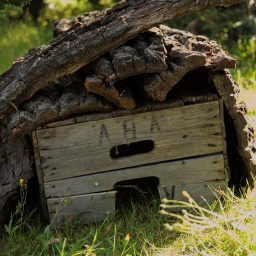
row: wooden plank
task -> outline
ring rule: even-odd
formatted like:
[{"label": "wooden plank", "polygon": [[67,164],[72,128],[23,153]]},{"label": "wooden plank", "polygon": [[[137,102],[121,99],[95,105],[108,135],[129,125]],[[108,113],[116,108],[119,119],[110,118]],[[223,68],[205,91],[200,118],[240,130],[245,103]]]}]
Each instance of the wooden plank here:
[{"label": "wooden plank", "polygon": [[[165,110],[148,112],[129,116],[89,122],[66,126],[46,129],[37,131],[42,166],[45,182],[88,174],[157,162],[201,155],[205,155],[223,152],[222,134],[218,101],[213,102],[205,103]],[[134,143],[133,142],[152,140],[154,144],[153,150],[147,153],[112,159],[110,155],[110,150],[118,145]]]},{"label": "wooden plank", "polygon": [[163,199],[165,198],[175,200],[182,201],[188,201],[188,198],[184,197],[182,192],[185,191],[195,200],[198,204],[205,203],[205,199],[208,203],[212,203],[215,199],[216,201],[216,195],[215,197],[214,193],[219,193],[215,191],[218,190],[222,189],[221,190],[225,191],[227,187],[227,182],[223,180],[221,181],[213,181],[194,183],[189,184],[181,183],[177,183],[173,182],[172,185],[170,184],[167,186],[159,186],[159,190],[160,198]]},{"label": "wooden plank", "polygon": [[106,192],[93,194],[68,197],[49,199],[47,201],[49,212],[49,218],[53,226],[58,226],[62,224],[68,219],[74,219],[79,218],[80,223],[82,224],[96,222],[103,220],[107,217],[113,217],[115,212],[115,197],[116,191],[112,191],[110,192]]},{"label": "wooden plank", "polygon": [[226,133],[226,131],[224,117],[224,104],[222,99],[219,99],[220,118],[220,121],[222,133],[223,152],[225,168],[227,171],[228,176],[230,179],[230,171],[228,162],[227,151]]},{"label": "wooden plank", "polygon": [[223,100],[221,99],[219,99],[219,103],[220,117],[220,122],[222,134],[223,150],[224,154],[226,154],[227,153],[226,136],[225,124],[224,119],[224,111]]},{"label": "wooden plank", "polygon": [[39,150],[37,136],[35,131],[33,131],[31,135],[33,143],[33,147],[35,163],[36,167],[37,177],[39,185],[39,192],[41,203],[43,214],[43,218],[47,220],[49,215],[48,210],[47,203],[45,195],[43,178],[42,173],[42,166],[41,164]]},{"label": "wooden plank", "polygon": [[99,113],[87,114],[77,115],[75,118],[76,123],[79,123],[91,121],[96,121],[108,118],[112,118],[112,112],[110,113]]},{"label": "wooden plank", "polygon": [[[101,120],[109,118],[126,116],[128,115],[146,112],[149,111],[153,111],[167,109],[184,106],[184,105],[183,101],[177,98],[173,98],[175,99],[168,99],[163,102],[157,102],[147,99],[146,102],[140,103],[142,102],[137,102],[137,106],[135,109],[131,110],[118,109],[113,111],[109,113],[90,113],[77,115],[73,117],[67,119],[54,122],[47,124],[42,127],[38,128],[41,129],[57,127],[77,123]],[[137,101],[141,99],[136,99]]]},{"label": "wooden plank", "polygon": [[191,159],[153,164],[138,167],[128,168],[119,170],[94,174],[56,181],[48,182],[44,184],[46,198],[55,197],[60,197],[76,195],[111,190],[117,182],[134,179],[150,177],[155,177],[159,178],[159,186],[167,186],[178,183],[186,184],[202,182],[207,182],[215,180],[223,180],[227,179],[224,167],[223,156],[219,154],[220,155],[215,155]]},{"label": "wooden plank", "polygon": [[188,103],[204,102],[211,101],[219,99],[218,98],[217,94],[213,93],[203,93],[205,92],[197,93],[191,93],[191,88],[190,91],[188,89],[188,93],[183,92],[183,93],[180,94],[180,96],[183,101],[183,102]]},{"label": "wooden plank", "polygon": [[43,129],[56,127],[68,125],[75,124],[75,120],[76,121],[74,117],[73,117],[63,120],[58,121],[47,124],[42,127],[41,126],[41,130],[43,127]]}]

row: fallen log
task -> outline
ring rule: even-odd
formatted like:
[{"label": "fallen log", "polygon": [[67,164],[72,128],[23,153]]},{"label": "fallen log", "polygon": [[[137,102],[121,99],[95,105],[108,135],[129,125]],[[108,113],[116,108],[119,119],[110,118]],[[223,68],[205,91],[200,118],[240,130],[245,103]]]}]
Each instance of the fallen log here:
[{"label": "fallen log", "polygon": [[[134,109],[137,104],[136,99],[149,98],[155,101],[165,101],[168,94],[177,83],[190,71],[205,67],[214,70],[229,68],[235,68],[236,62],[233,58],[227,55],[216,42],[208,40],[207,38],[200,36],[196,36],[190,33],[166,27],[161,25],[157,28],[153,28],[134,39],[106,54],[89,64],[83,67],[78,71],[73,74],[60,78],[37,93],[29,100],[23,104],[24,111],[15,112],[10,115],[11,132],[13,136],[22,136],[30,132],[38,127],[47,123],[63,119],[75,114],[97,111],[106,112],[113,110],[110,101],[119,107],[129,110]],[[139,52],[148,50],[148,45],[152,47],[152,41],[158,42],[158,47],[155,42],[155,50],[150,50],[151,54],[151,58],[140,58],[140,62],[136,60],[136,56],[145,56]],[[134,60],[131,65],[127,65],[127,54],[120,54],[128,47],[129,51],[129,60]],[[118,67],[115,63],[116,60],[116,55],[120,55]],[[138,62],[144,64],[139,66]]]},{"label": "fallen log", "polygon": [[[39,90],[46,86],[51,82],[62,76],[73,73],[83,66],[88,64],[100,56],[124,43],[150,28],[161,23],[187,14],[201,11],[205,9],[217,6],[227,6],[243,2],[243,0],[217,0],[213,1],[177,0],[168,1],[166,0],[158,1],[154,0],[146,1],[137,1],[131,0],[120,3],[100,17],[86,26],[81,23],[77,23],[70,29],[58,36],[47,46],[42,46],[34,50],[29,54],[20,59],[7,71],[1,76],[0,87],[0,117],[17,110],[22,103],[30,98]],[[48,76],[44,76],[47,72]]]}]

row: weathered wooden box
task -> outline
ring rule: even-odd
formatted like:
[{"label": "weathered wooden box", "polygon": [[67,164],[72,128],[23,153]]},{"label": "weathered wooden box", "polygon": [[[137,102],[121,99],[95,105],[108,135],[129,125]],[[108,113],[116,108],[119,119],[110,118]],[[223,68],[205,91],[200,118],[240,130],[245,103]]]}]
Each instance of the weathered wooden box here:
[{"label": "weathered wooden box", "polygon": [[173,104],[165,104],[166,109],[156,110],[149,108],[141,109],[139,113],[127,115],[118,111],[111,113],[86,115],[47,125],[36,130],[33,135],[38,176],[42,189],[42,198],[45,199],[44,210],[49,213],[49,220],[57,224],[76,214],[85,223],[102,220],[108,215],[113,216],[115,212],[115,195],[114,186],[117,182],[148,177],[155,177],[159,179],[158,187],[160,198],[182,199],[182,190],[188,191],[195,200],[200,201],[201,195],[210,202],[215,198],[209,188],[214,189],[225,188],[228,173],[225,167],[226,152],[224,123],[223,118],[223,108],[221,100],[215,100],[210,102],[206,102],[173,108]]}]

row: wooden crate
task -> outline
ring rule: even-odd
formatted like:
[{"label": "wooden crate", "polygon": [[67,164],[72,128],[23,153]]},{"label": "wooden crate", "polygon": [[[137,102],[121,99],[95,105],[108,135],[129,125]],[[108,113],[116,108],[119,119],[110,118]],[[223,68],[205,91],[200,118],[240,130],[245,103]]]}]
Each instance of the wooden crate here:
[{"label": "wooden crate", "polygon": [[45,212],[49,212],[50,221],[54,220],[55,225],[77,214],[84,223],[102,220],[108,215],[113,216],[115,209],[115,195],[114,186],[117,182],[146,177],[157,177],[159,181],[159,194],[161,198],[182,199],[182,190],[187,190],[198,202],[202,196],[211,202],[215,198],[209,188],[213,189],[224,188],[228,177],[225,165],[225,159],[226,149],[222,101],[214,101],[155,111],[150,111],[123,116],[121,112],[113,117],[113,113],[85,116],[50,124],[35,131],[33,137],[38,175],[41,186]]}]

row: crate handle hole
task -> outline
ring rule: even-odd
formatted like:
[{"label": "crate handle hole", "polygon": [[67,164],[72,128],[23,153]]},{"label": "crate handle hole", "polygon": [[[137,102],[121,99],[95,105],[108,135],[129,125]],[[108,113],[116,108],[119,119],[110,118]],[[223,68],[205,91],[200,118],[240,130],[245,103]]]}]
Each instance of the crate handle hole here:
[{"label": "crate handle hole", "polygon": [[140,154],[151,152],[154,148],[154,142],[151,140],[142,140],[144,141],[131,142],[133,143],[117,145],[111,148],[110,151],[110,157],[114,159],[130,156]]}]

